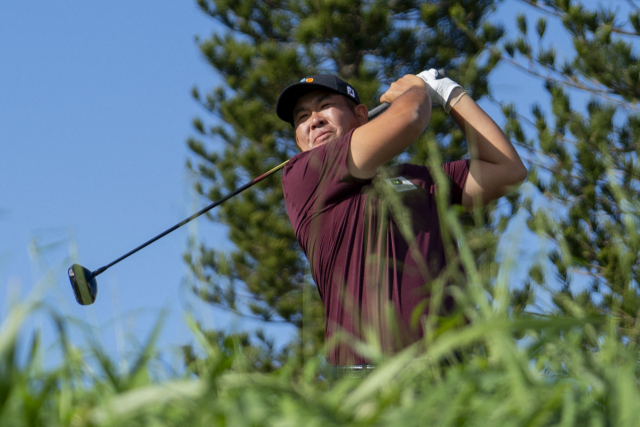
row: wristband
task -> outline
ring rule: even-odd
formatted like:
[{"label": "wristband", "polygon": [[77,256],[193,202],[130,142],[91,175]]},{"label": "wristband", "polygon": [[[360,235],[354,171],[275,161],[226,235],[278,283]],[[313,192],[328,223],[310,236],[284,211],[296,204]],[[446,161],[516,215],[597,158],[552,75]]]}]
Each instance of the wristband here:
[{"label": "wristband", "polygon": [[462,90],[458,95],[451,99],[450,99],[445,108],[446,113],[450,113],[451,109],[456,105],[463,96],[464,96],[469,94],[464,90]]}]

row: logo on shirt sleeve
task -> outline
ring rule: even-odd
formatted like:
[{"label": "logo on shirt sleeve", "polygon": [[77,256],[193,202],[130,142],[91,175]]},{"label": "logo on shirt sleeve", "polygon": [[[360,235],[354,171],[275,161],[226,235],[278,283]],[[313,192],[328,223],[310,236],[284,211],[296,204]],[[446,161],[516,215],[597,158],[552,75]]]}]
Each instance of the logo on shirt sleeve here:
[{"label": "logo on shirt sleeve", "polygon": [[396,192],[401,192],[410,191],[418,188],[412,183],[404,177],[400,176],[401,177],[389,178],[385,179],[386,182],[391,185]]}]

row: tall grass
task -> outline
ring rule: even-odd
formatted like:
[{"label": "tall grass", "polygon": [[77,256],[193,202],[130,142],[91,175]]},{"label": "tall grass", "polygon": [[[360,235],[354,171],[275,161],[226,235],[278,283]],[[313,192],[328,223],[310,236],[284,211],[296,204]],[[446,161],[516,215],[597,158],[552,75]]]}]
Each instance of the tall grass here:
[{"label": "tall grass", "polygon": [[[455,211],[442,206],[441,213],[450,241],[457,243],[461,260],[467,274],[457,288],[457,299],[470,323],[453,329],[444,321],[427,324],[425,339],[391,358],[383,355],[372,343],[360,343],[360,349],[374,358],[378,368],[364,377],[346,376],[336,380],[320,356],[303,362],[293,358],[270,374],[257,371],[254,357],[239,340],[221,340],[202,330],[196,321],[190,323],[193,340],[204,357],[185,357],[185,371],[179,374],[157,375],[155,339],[159,325],[125,373],[97,344],[83,350],[67,338],[71,322],[38,302],[15,304],[0,326],[0,426],[345,426],[637,426],[640,422],[640,396],[638,386],[638,339],[625,339],[636,332],[619,328],[619,318],[588,315],[577,305],[570,306],[570,315],[557,316],[553,313],[518,315],[510,305],[508,275],[498,275],[493,257],[474,259],[478,244],[464,237]],[[57,328],[59,351],[64,355],[57,366],[44,368],[42,362],[47,353],[40,347],[38,335],[25,336],[21,327],[29,317],[44,309]],[[30,342],[26,358],[17,357],[20,342]],[[570,304],[558,295],[555,302]],[[635,233],[632,229],[619,232]]]},{"label": "tall grass", "polygon": [[[227,426],[298,425],[490,426],[636,426],[640,417],[640,397],[638,391],[638,349],[615,338],[616,319],[589,318],[579,315],[572,317],[511,318],[499,312],[459,329],[443,332],[424,349],[418,344],[391,358],[379,361],[379,367],[364,378],[346,377],[331,381],[327,366],[317,359],[300,366],[295,359],[271,374],[259,373],[241,351],[228,351],[241,346],[233,342],[220,344],[208,339],[194,322],[192,331],[206,357],[195,359],[185,374],[160,382],[152,380],[153,339],[147,344],[126,375],[114,368],[117,364],[96,348],[86,355],[66,340],[66,320],[51,314],[58,327],[64,357],[56,368],[44,370],[40,367],[41,351],[37,338],[33,339],[27,360],[19,363],[16,357],[20,326],[38,306],[23,304],[14,307],[0,328],[0,426],[77,426],[220,425]],[[92,367],[86,362],[90,356],[95,362]],[[527,339],[518,341],[515,337],[522,335]]]}]

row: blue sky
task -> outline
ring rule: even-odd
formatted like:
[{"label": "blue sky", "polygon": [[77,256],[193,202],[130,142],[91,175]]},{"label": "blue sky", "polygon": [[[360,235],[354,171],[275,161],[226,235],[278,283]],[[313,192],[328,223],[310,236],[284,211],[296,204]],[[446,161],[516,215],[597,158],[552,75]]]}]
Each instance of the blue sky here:
[{"label": "blue sky", "polygon": [[[133,343],[143,342],[164,307],[168,312],[160,341],[165,350],[193,341],[184,321],[184,313],[192,313],[207,326],[233,328],[251,327],[246,322],[197,303],[181,285],[188,272],[181,257],[186,248],[189,234],[221,235],[225,231],[200,221],[171,234],[99,276],[99,296],[94,306],[82,307],[75,302],[65,270],[74,261],[94,270],[108,263],[198,210],[204,203],[191,192],[192,180],[184,168],[188,153],[185,141],[192,133],[191,119],[204,113],[189,95],[194,84],[207,91],[220,81],[201,57],[193,37],[210,35],[215,24],[196,8],[195,2],[160,1],[151,3],[122,1],[104,3],[71,1],[65,2],[0,2],[0,317],[5,317],[14,294],[24,298],[39,286],[48,304],[80,321],[111,350],[120,355]],[[35,321],[50,339],[56,339],[45,315]],[[36,257],[30,249],[38,248]]]},{"label": "blue sky", "polygon": [[[201,57],[193,37],[207,37],[215,28],[214,22],[199,11],[193,1],[132,2],[119,0],[107,3],[71,1],[61,2],[0,2],[0,319],[6,316],[14,294],[22,298],[37,291],[51,307],[78,320],[116,356],[123,356],[130,347],[144,340],[164,307],[168,312],[160,341],[161,348],[168,351],[193,340],[183,317],[189,312],[209,327],[233,329],[251,328],[257,324],[212,309],[192,299],[182,285],[188,273],[182,258],[190,234],[225,247],[224,229],[199,220],[177,231],[100,275],[98,301],[88,308],[76,304],[66,274],[67,266],[76,261],[94,271],[193,213],[205,204],[192,193],[192,179],[184,168],[188,153],[185,142],[192,133],[191,121],[196,115],[209,119],[189,94],[193,85],[206,92],[219,83],[213,71]],[[545,96],[521,73],[504,66],[492,79],[493,93],[500,99],[522,100]],[[497,14],[509,28],[513,28],[514,2],[505,2]],[[281,345],[290,337],[293,329],[281,326],[268,329]],[[31,321],[54,341],[55,335],[45,314]],[[501,119],[495,106],[483,103],[497,119]],[[533,29],[535,14],[528,10]]]}]

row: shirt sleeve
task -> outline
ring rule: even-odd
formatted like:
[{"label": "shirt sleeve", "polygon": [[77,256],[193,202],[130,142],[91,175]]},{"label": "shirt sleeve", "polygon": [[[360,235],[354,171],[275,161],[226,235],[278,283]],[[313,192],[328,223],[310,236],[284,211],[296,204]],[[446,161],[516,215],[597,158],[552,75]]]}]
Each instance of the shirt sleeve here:
[{"label": "shirt sleeve", "polygon": [[469,160],[460,160],[446,163],[442,165],[444,173],[451,179],[451,189],[450,194],[451,200],[451,204],[461,204],[463,191],[469,172]]},{"label": "shirt sleeve", "polygon": [[347,159],[349,146],[353,130],[343,136],[314,149],[298,154],[285,166],[282,180],[285,202],[288,214],[296,235],[299,236],[299,229],[305,220],[322,213],[352,192],[358,189],[371,180],[355,178],[348,172]]}]

